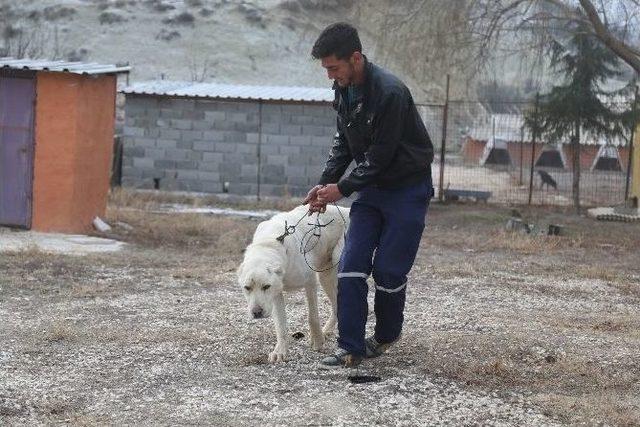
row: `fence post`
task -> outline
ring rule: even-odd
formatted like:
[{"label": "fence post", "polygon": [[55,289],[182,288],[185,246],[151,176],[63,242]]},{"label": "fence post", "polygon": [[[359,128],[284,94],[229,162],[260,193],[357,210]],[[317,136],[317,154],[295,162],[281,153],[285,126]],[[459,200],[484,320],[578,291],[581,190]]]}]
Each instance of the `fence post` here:
[{"label": "fence post", "polygon": [[640,125],[640,121],[636,120],[638,100],[638,91],[639,87],[636,85],[635,91],[635,95],[633,103],[632,112],[632,116],[633,124],[632,122],[631,133],[629,143],[629,148],[627,168],[626,174],[625,191],[625,201],[629,200],[629,194],[631,174],[633,160],[634,142],[636,127]]},{"label": "fence post", "polygon": [[446,142],[447,130],[448,114],[449,102],[450,80],[450,75],[447,75],[446,86],[446,96],[445,103],[443,111],[442,134],[442,138],[440,158],[440,170],[438,199],[442,202],[444,198],[443,192],[444,188],[443,184],[444,178],[445,156]]},{"label": "fence post", "polygon": [[521,128],[520,150],[519,171],[519,185],[522,186],[523,184],[523,164],[524,160],[523,155],[524,135],[525,129],[525,125],[523,124]]},{"label": "fence post", "polygon": [[534,112],[534,126],[532,132],[532,141],[531,154],[530,173],[529,190],[528,199],[528,205],[531,205],[532,201],[533,183],[534,168],[535,156],[535,146],[537,137],[538,125],[539,127],[538,120],[539,97],[539,93],[536,93],[536,98]]},{"label": "fence post", "polygon": [[260,189],[261,191],[261,147],[263,132],[262,133],[263,110],[263,101],[259,99],[259,106],[258,129],[259,135],[258,133],[257,156],[257,174],[256,178],[257,182],[257,201],[261,201]]}]

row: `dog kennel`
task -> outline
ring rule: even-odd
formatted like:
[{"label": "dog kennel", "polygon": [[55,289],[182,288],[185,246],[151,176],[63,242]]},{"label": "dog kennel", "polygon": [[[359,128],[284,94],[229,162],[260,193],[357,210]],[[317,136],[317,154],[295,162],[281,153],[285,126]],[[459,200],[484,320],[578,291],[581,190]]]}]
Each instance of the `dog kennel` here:
[{"label": "dog kennel", "polygon": [[509,166],[513,164],[508,149],[508,142],[500,139],[492,138],[487,143],[484,148],[483,154],[480,160],[480,165]]},{"label": "dog kennel", "polygon": [[622,166],[620,160],[619,154],[617,148],[611,145],[601,145],[596,156],[592,165],[591,170],[596,171],[622,171]]},{"label": "dog kennel", "polygon": [[88,63],[0,58],[0,226],[9,226],[44,231],[83,232],[89,229],[94,218],[105,214],[110,175],[111,155],[113,147],[117,73],[129,73],[130,67]]},{"label": "dog kennel", "polygon": [[561,144],[550,144],[545,146],[535,162],[535,166],[537,167],[554,168],[565,169],[567,164],[563,150]]}]

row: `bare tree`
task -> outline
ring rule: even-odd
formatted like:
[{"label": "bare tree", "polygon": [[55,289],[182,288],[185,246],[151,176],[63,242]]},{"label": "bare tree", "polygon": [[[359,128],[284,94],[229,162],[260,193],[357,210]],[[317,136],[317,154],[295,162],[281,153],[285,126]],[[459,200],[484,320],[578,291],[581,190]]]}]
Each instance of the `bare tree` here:
[{"label": "bare tree", "polygon": [[444,2],[440,0],[369,0],[361,3],[353,9],[353,19],[358,23],[362,23],[361,30],[370,35],[375,42],[375,57],[384,65],[397,67],[427,90],[423,97],[431,100],[444,95],[440,89],[444,86],[446,74],[455,74],[458,81],[467,79],[473,76],[473,72],[468,66],[470,54],[473,42],[466,19],[470,12],[469,0],[452,0]]},{"label": "bare tree", "polygon": [[569,22],[579,23],[590,33],[599,39],[623,61],[640,74],[640,0],[469,0],[469,13],[470,33],[480,64],[489,57],[506,38],[511,42],[517,42],[519,48],[542,48],[549,37],[574,28]]},{"label": "bare tree", "polygon": [[189,59],[188,67],[191,81],[200,83],[205,81],[208,76],[209,58],[206,58],[200,62],[197,57],[191,56]]},{"label": "bare tree", "polygon": [[19,59],[27,57],[32,58],[62,59],[68,50],[68,37],[61,34],[58,23],[44,20],[39,15],[29,16],[23,11],[13,6],[11,1],[0,1],[0,56],[11,56]]}]

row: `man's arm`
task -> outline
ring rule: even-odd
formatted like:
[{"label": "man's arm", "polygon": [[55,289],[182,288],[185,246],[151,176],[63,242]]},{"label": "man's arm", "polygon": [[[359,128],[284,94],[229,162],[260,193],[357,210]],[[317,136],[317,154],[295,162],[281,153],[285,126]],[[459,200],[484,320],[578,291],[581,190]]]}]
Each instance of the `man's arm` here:
[{"label": "man's arm", "polygon": [[402,136],[403,128],[408,108],[407,97],[398,90],[388,94],[384,99],[374,127],[372,142],[365,155],[365,161],[361,163],[346,177],[339,181],[337,185],[342,195],[346,197],[372,183],[378,175],[390,165],[394,157]]},{"label": "man's arm", "polygon": [[353,158],[339,121],[337,119],[337,130],[333,140],[333,145],[331,149],[319,182],[319,185],[324,185],[338,182],[353,159]]},{"label": "man's arm", "polygon": [[310,190],[302,204],[310,203],[310,213],[315,211],[324,212],[325,208],[327,202],[318,200],[318,192],[328,184],[334,184],[341,178],[353,158],[343,132],[341,128],[339,120],[337,120],[337,131],[334,137],[332,146],[318,185],[317,185]]}]

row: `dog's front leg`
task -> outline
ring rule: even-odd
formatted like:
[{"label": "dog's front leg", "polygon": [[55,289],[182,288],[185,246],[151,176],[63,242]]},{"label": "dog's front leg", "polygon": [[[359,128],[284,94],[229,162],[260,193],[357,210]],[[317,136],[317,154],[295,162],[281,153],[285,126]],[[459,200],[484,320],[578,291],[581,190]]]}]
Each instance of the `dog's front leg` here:
[{"label": "dog's front leg", "polygon": [[311,340],[311,345],[314,350],[318,351],[322,349],[325,339],[321,329],[318,311],[317,290],[317,286],[314,276],[314,281],[306,285],[305,288],[308,306],[308,319],[310,328]]},{"label": "dog's front leg", "polygon": [[273,316],[277,341],[274,350],[269,355],[269,363],[284,362],[288,348],[288,336],[285,311],[284,298],[283,294],[280,293],[274,297]]}]

